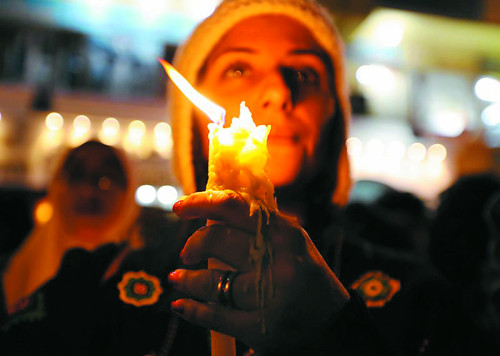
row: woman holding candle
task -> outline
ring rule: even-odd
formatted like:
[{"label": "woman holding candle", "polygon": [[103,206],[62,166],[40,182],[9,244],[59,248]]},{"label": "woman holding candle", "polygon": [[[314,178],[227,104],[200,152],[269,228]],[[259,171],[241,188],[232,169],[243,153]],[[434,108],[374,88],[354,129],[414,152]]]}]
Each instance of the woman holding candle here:
[{"label": "woman holding candle", "polygon": [[[173,207],[182,219],[199,219],[199,227],[208,219],[217,223],[198,229],[188,240],[181,254],[184,263],[193,265],[214,257],[227,264],[228,268],[191,270],[179,269],[169,275],[170,284],[188,297],[172,302],[172,310],[187,320],[239,339],[261,355],[313,355],[470,354],[467,322],[454,304],[445,282],[427,271],[427,265],[398,256],[394,258],[374,250],[365,251],[369,259],[342,272],[355,273],[364,268],[384,265],[402,277],[400,281],[375,271],[364,280],[341,279],[364,295],[362,301],[357,292],[345,288],[323,259],[322,253],[333,266],[345,258],[335,245],[340,244],[346,225],[340,208],[348,201],[350,185],[348,162],[344,145],[350,112],[344,74],[342,44],[329,15],[312,0],[226,0],[193,33],[177,54],[174,65],[202,94],[227,110],[226,118],[237,117],[240,104],[244,100],[256,123],[272,126],[268,139],[269,156],[269,179],[273,183],[279,212],[271,211],[270,216],[253,214],[242,194],[229,191],[206,191],[209,155],[207,117],[199,111],[175,88],[170,88],[171,117],[174,137],[174,168],[187,196]],[[269,244],[266,264],[257,263],[253,256],[260,234]],[[370,306],[367,297],[379,297],[379,290],[385,292],[385,297]],[[364,304],[375,309],[377,328]],[[386,326],[382,335],[379,326]]]},{"label": "woman holding candle", "polygon": [[249,256],[255,237],[259,232],[259,214],[250,214],[247,202],[236,193],[203,191],[207,183],[208,139],[207,120],[180,92],[171,88],[172,121],[174,134],[175,169],[186,193],[195,193],[174,205],[174,211],[182,218],[216,220],[216,224],[201,228],[189,238],[181,254],[184,264],[199,263],[212,256],[235,268],[237,273],[226,273],[220,270],[176,270],[169,275],[170,282],[176,289],[193,297],[172,302],[172,309],[188,321],[234,336],[261,354],[388,354],[370,326],[369,316],[356,294],[348,292],[328,267],[310,238],[300,225],[314,238],[331,223],[337,206],[346,203],[349,189],[349,172],[344,144],[349,113],[348,99],[343,76],[342,45],[327,13],[315,3],[307,0],[251,1],[224,1],[213,15],[198,27],[178,54],[175,66],[203,94],[227,110],[226,118],[237,117],[241,101],[245,101],[256,124],[271,124],[268,144],[270,157],[269,178],[275,186],[279,213],[271,213],[268,221],[263,217],[262,231],[269,236],[272,248],[267,268],[271,275],[263,291],[260,282],[262,272]]}]

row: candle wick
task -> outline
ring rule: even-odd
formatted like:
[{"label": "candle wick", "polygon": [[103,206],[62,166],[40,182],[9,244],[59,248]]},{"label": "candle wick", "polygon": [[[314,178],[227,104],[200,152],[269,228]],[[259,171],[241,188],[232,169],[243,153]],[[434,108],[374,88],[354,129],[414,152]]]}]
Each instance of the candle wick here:
[{"label": "candle wick", "polygon": [[225,116],[226,112],[225,110],[221,112],[221,114],[220,118],[218,122],[220,127],[223,128],[225,123]]}]

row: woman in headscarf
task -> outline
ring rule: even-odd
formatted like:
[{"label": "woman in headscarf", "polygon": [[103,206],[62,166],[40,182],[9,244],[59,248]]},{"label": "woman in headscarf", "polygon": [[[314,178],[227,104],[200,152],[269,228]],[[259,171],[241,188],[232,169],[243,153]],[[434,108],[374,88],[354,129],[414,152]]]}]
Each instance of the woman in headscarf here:
[{"label": "woman in headscarf", "polygon": [[[181,244],[172,233],[175,229],[175,220],[162,218],[153,220],[146,214],[139,215],[140,209],[135,201],[136,183],[130,162],[122,151],[96,141],[89,141],[66,153],[56,168],[43,203],[49,214],[38,222],[33,231],[12,257],[3,275],[4,309],[0,311],[0,354],[13,355],[142,355],[169,350],[179,355],[194,354],[198,355],[207,354],[207,334],[205,330],[182,321],[171,313],[169,307],[172,296],[166,277],[176,264]],[[156,224],[148,228],[160,234],[146,245],[144,224]]]},{"label": "woman in headscarf", "polygon": [[49,215],[42,221],[37,221],[34,229],[11,258],[3,274],[3,289],[7,308],[13,308],[19,302],[55,276],[67,251],[74,248],[82,248],[90,251],[109,243],[130,245],[138,248],[142,243],[135,224],[140,209],[135,201],[136,184],[127,160],[121,151],[96,141],[89,141],[67,152],[57,167],[48,186],[47,195],[41,202]]},{"label": "woman in headscarf", "polygon": [[[207,97],[227,110],[226,119],[237,117],[241,101],[245,101],[256,124],[272,125],[268,140],[270,160],[268,176],[274,185],[280,214],[272,214],[267,225],[262,227],[270,242],[273,252],[265,271],[249,256],[258,228],[256,214],[250,216],[248,205],[236,194],[205,191],[208,169],[208,140],[207,119],[174,87],[170,88],[170,101],[174,143],[174,167],[184,191],[190,195],[173,206],[179,217],[217,220],[217,224],[201,228],[188,239],[181,256],[185,264],[199,263],[210,257],[216,257],[238,271],[234,274],[223,270],[176,270],[168,276],[174,288],[193,297],[172,302],[172,309],[186,319],[211,329],[235,336],[257,352],[267,355],[387,354],[370,325],[368,314],[356,293],[348,292],[326,264],[313,242],[321,246],[320,234],[336,219],[336,212],[348,199],[350,184],[345,142],[350,110],[344,76],[342,43],[327,11],[315,2],[307,0],[229,0],[223,2],[208,19],[199,25],[177,53],[174,66]],[[272,275],[272,281],[262,282],[262,273]],[[296,220],[286,218],[282,213],[293,215]],[[266,284],[273,291],[266,294]]]},{"label": "woman in headscarf", "polygon": [[[342,209],[348,200],[351,182],[345,144],[350,115],[350,108],[344,73],[343,45],[329,13],[313,0],[226,0],[199,26],[179,49],[173,64],[204,96],[226,109],[226,119],[238,116],[241,101],[245,101],[256,124],[272,126],[268,139],[269,157],[268,178],[274,185],[279,213],[271,214],[262,226],[258,226],[258,214],[252,214],[240,193],[206,191],[209,159],[208,120],[176,87],[170,87],[169,95],[174,143],[174,169],[187,197],[176,204],[173,209],[182,219],[198,218],[199,229],[188,240],[181,254],[184,264],[200,263],[213,256],[230,266],[216,269],[176,270],[169,277],[172,286],[189,297],[172,302],[172,309],[186,320],[235,337],[262,355],[331,355],[448,354],[460,349],[462,344],[451,340],[465,340],[466,330],[440,279],[422,268],[422,264],[385,254],[375,261],[368,258],[371,250],[365,255],[355,254],[352,263],[341,248],[347,236],[348,221]],[[272,250],[266,263],[259,264],[252,253],[259,247],[255,240],[261,231]],[[338,277],[329,267],[345,264]],[[217,223],[203,227],[207,219]],[[390,276],[381,272],[390,267]],[[366,305],[374,310],[369,314]]]}]

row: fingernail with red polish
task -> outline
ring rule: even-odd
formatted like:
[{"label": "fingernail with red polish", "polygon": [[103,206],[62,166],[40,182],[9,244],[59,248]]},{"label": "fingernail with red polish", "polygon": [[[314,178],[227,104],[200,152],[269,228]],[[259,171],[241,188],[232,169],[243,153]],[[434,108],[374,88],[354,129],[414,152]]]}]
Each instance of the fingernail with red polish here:
[{"label": "fingernail with red polish", "polygon": [[183,200],[180,200],[176,202],[172,207],[173,212],[175,213],[179,213],[181,210],[183,202]]},{"label": "fingernail with red polish", "polygon": [[176,313],[181,314],[182,314],[184,310],[184,306],[181,300],[176,300],[171,303],[171,310]]},{"label": "fingernail with red polish", "polygon": [[178,271],[173,271],[169,273],[168,278],[168,282],[173,285],[174,285],[178,284],[180,279],[180,275]]}]

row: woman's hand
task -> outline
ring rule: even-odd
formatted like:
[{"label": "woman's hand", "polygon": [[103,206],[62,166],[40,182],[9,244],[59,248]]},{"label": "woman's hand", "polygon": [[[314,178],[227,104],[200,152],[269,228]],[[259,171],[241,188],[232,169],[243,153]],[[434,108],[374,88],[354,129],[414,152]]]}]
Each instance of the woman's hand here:
[{"label": "woman's hand", "polygon": [[172,309],[185,319],[213,330],[233,336],[257,351],[265,353],[285,348],[292,349],[313,341],[314,335],[319,334],[348,300],[348,293],[328,267],[307,234],[295,221],[280,214],[271,214],[268,222],[266,215],[262,213],[262,230],[271,241],[272,253],[264,272],[260,271],[259,263],[250,258],[251,247],[255,242],[259,222],[258,213],[249,214],[249,206],[241,196],[233,192],[206,192],[194,193],[176,204],[173,210],[182,218],[200,218],[216,221],[211,225],[200,228],[188,240],[181,254],[184,264],[195,264],[210,258],[216,258],[240,272],[231,279],[230,294],[234,305],[231,309],[218,303],[220,296],[218,285],[224,272],[220,270],[176,270],[169,275],[169,281],[176,290],[193,297],[172,302]]}]

